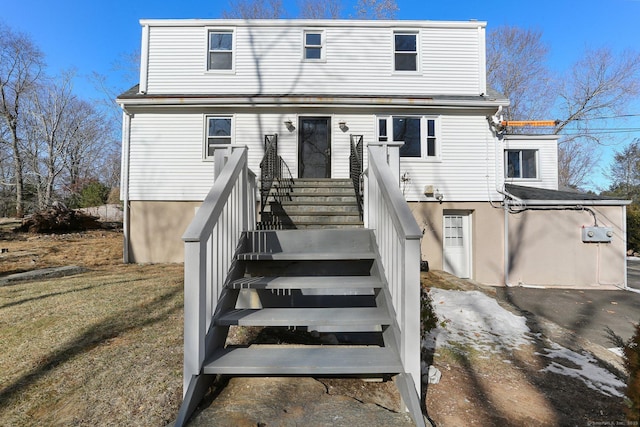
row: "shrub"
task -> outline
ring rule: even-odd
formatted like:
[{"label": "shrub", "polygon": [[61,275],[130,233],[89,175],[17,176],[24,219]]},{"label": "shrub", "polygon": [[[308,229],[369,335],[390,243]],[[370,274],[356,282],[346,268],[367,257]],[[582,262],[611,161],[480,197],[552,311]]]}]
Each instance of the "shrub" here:
[{"label": "shrub", "polygon": [[634,336],[624,345],[624,363],[628,376],[627,382],[626,399],[627,406],[625,412],[628,420],[636,422],[640,421],[640,324],[636,325]]},{"label": "shrub", "polygon": [[81,207],[86,207],[99,206],[104,204],[107,200],[109,194],[110,188],[101,183],[97,181],[93,181],[83,188],[80,199]]},{"label": "shrub", "polygon": [[437,316],[433,307],[432,300],[428,292],[428,290],[423,287],[421,290],[421,336],[423,337],[436,327],[438,322]]}]

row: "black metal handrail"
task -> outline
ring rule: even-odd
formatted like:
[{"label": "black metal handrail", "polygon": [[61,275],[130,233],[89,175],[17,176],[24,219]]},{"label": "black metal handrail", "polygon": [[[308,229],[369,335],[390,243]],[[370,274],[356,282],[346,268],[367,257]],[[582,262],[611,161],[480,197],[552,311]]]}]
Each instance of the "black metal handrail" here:
[{"label": "black metal handrail", "polygon": [[277,134],[265,135],[264,145],[265,151],[262,161],[260,163],[260,182],[261,204],[261,213],[264,212],[265,205],[273,184],[273,181],[280,176],[280,162],[278,161],[277,146]]},{"label": "black metal handrail", "polygon": [[363,216],[363,193],[361,184],[361,180],[363,171],[363,135],[350,135],[350,155],[349,159],[350,169],[350,176],[355,192],[361,220]]},{"label": "black metal handrail", "polygon": [[[280,202],[285,199],[291,200],[291,193],[293,190],[293,177],[287,164],[277,152],[277,134],[265,135],[264,148],[265,146],[265,153],[260,164],[261,172],[261,181],[260,185],[261,199],[261,214],[263,214],[270,194],[274,198],[276,202]],[[272,193],[274,179],[278,184]]]}]

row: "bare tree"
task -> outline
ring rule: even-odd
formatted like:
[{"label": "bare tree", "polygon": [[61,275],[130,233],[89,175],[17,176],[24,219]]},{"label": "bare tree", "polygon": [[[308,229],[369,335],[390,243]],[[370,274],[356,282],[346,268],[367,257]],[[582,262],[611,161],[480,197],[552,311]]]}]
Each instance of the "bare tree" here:
[{"label": "bare tree", "polygon": [[356,17],[359,19],[375,20],[384,19],[395,19],[397,13],[399,9],[396,0],[358,0],[355,6],[356,12]]},{"label": "bare tree", "polygon": [[222,11],[222,18],[235,19],[276,19],[286,17],[286,13],[281,0],[239,0],[229,4],[229,9]]},{"label": "bare tree", "polygon": [[552,92],[553,83],[546,64],[549,48],[542,40],[542,32],[509,26],[501,26],[490,32],[487,38],[487,79],[490,86],[510,99],[510,106],[505,109],[504,115],[507,120],[532,120],[539,119],[547,114],[555,98],[548,95]]},{"label": "bare tree", "polygon": [[[283,5],[282,0],[240,0],[236,2],[229,2],[229,7],[221,13],[223,18],[248,19],[279,19],[289,17]],[[339,19],[343,10],[343,3],[339,0],[299,0],[299,17],[305,19]],[[396,0],[359,0],[355,6],[355,17],[359,19],[395,19],[398,8]]]},{"label": "bare tree", "polygon": [[600,145],[606,143],[611,135],[593,130],[593,122],[604,117],[618,117],[625,114],[631,101],[640,95],[640,56],[638,52],[626,51],[616,56],[609,48],[586,51],[582,59],[576,62],[558,90],[558,116],[561,120],[553,133],[564,135],[559,142],[559,170],[560,184],[575,188],[585,184],[589,173],[599,162],[599,158],[596,154]]},{"label": "bare tree", "polygon": [[23,118],[22,106],[27,100],[28,95],[35,90],[43,72],[44,64],[43,54],[26,35],[15,32],[8,27],[0,24],[0,118],[7,130],[8,142],[13,160],[13,169],[16,200],[16,216],[21,218],[24,214],[24,175],[23,171],[24,163],[21,147],[21,125]]},{"label": "bare tree", "polygon": [[[568,74],[553,78],[546,64],[546,59],[549,49],[542,41],[542,32],[507,26],[498,28],[489,33],[487,44],[487,77],[489,85],[508,97],[511,103],[504,113],[507,120],[522,120],[559,119],[558,125],[550,132],[561,135],[559,142],[559,183],[561,187],[579,188],[588,183],[590,174],[600,161],[598,145],[606,142],[606,134],[593,131],[593,122],[601,117],[614,117],[622,115],[627,109],[630,101],[640,94],[640,54],[629,51],[616,55],[609,49],[588,50],[573,66]],[[525,129],[525,131],[540,131],[536,129]]]},{"label": "bare tree", "polygon": [[299,0],[300,18],[305,19],[338,19],[341,14],[342,6],[340,0],[328,0],[324,1],[312,0]]}]

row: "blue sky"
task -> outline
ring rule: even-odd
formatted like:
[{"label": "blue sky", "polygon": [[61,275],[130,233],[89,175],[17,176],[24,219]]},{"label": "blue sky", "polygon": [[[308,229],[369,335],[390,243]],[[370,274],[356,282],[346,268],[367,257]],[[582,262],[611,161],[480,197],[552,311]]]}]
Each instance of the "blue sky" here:
[{"label": "blue sky", "polygon": [[[110,74],[115,63],[121,55],[134,52],[140,46],[140,19],[181,18],[217,18],[228,5],[228,0],[56,0],[0,0],[0,20],[14,29],[28,34],[45,55],[50,74],[56,74],[63,70],[75,68],[79,76],[75,89],[81,97],[90,98],[98,96],[92,84],[82,78],[94,71],[106,75]],[[475,19],[488,22],[488,29],[505,24],[542,30],[544,41],[550,45],[550,66],[560,72],[577,59],[586,47],[610,46],[615,50],[640,49],[640,0],[586,0],[580,1],[558,0],[491,2],[476,0],[397,0],[399,8],[397,19],[463,20]],[[640,132],[619,137],[618,145],[604,150],[605,164],[611,150],[621,148],[623,144],[640,135]],[[136,81],[112,81],[111,84],[124,90],[133,85]],[[352,13],[355,0],[344,1],[346,14]],[[618,126],[640,128],[640,118]],[[292,15],[296,13],[295,0],[284,0]],[[630,113],[640,114],[639,101]]]}]

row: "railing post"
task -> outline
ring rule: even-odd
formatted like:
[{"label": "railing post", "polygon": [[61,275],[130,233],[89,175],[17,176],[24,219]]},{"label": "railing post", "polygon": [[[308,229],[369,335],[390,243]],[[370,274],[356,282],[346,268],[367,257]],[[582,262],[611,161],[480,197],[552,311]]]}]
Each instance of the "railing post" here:
[{"label": "railing post", "polygon": [[395,182],[400,186],[400,159],[399,150],[404,144],[404,142],[378,142],[368,144],[370,150],[382,150],[384,154],[386,163],[388,164],[391,170]]},{"label": "railing post", "polygon": [[218,177],[223,169],[227,161],[230,154],[230,147],[221,146],[219,147],[214,147],[214,178]]},{"label": "railing post", "polygon": [[187,241],[185,245],[184,284],[184,360],[183,397],[186,392],[192,377],[199,374],[205,355],[205,339],[207,326],[206,305],[207,301],[206,296],[206,241]]},{"label": "railing post", "polygon": [[407,373],[411,374],[420,394],[421,372],[421,362],[420,360],[421,352],[420,322],[415,319],[421,319],[420,300],[420,238],[405,239],[404,262],[403,281],[405,285],[403,289],[404,306],[403,313],[403,353],[402,357],[405,363]]}]

